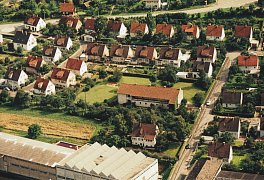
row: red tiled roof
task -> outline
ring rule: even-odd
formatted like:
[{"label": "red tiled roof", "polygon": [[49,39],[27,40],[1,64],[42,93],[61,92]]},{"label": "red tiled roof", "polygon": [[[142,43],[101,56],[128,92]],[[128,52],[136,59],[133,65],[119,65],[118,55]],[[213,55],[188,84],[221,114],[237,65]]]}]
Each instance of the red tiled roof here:
[{"label": "red tiled roof", "polygon": [[227,143],[222,143],[217,142],[209,144],[208,151],[208,156],[212,157],[223,158],[229,158],[231,145]]},{"label": "red tiled roof", "polygon": [[96,19],[92,18],[89,18],[85,20],[85,29],[90,30],[96,31],[95,30],[95,23]]},{"label": "red tiled roof", "polygon": [[78,150],[79,148],[79,146],[75,144],[70,143],[61,141],[60,140],[57,144],[56,142],[56,145],[64,147],[71,149]]},{"label": "red tiled roof", "polygon": [[63,12],[67,12],[74,13],[75,11],[75,7],[73,3],[61,3],[60,6],[60,11]]},{"label": "red tiled roof", "polygon": [[156,135],[157,135],[156,132],[156,125],[154,124],[138,123],[133,125],[133,129],[131,135],[133,137],[141,137],[147,140],[149,140],[153,141]]},{"label": "red tiled roof", "polygon": [[76,70],[80,70],[83,62],[82,60],[71,58],[70,57],[67,61],[66,66],[67,69]]},{"label": "red tiled roof", "polygon": [[252,28],[251,26],[235,26],[235,37],[242,38],[249,38],[251,34]]},{"label": "red tiled roof", "polygon": [[51,75],[51,79],[54,79],[66,81],[67,80],[70,73],[70,70],[65,69],[61,68],[54,68]]},{"label": "red tiled roof", "polygon": [[35,83],[34,85],[34,89],[37,89],[41,91],[41,92],[45,92],[49,83],[49,80],[47,79],[43,79],[45,78],[38,77],[38,78]]},{"label": "red tiled roof", "polygon": [[102,44],[94,43],[88,43],[87,46],[86,50],[85,50],[88,55],[100,56],[101,57],[103,56],[104,48],[107,48],[106,45]]},{"label": "red tiled roof", "polygon": [[165,59],[178,60],[180,50],[176,48],[165,47],[161,47],[160,52],[160,59]]},{"label": "red tiled roof", "polygon": [[132,22],[131,25],[130,29],[130,33],[137,33],[138,31],[142,31],[144,33],[146,29],[147,25],[146,23],[142,23]]},{"label": "red tiled roof", "polygon": [[210,36],[221,37],[222,35],[223,26],[216,26],[211,25],[207,26],[206,36]]},{"label": "red tiled roof", "polygon": [[240,119],[238,118],[222,118],[220,122],[219,123],[218,130],[221,132],[238,132],[240,121]]},{"label": "red tiled roof", "polygon": [[70,37],[57,36],[54,41],[55,46],[66,47],[68,42],[70,38]]},{"label": "red tiled roof", "polygon": [[109,56],[110,54],[110,57],[116,56],[121,57],[128,58],[128,54],[130,47],[131,46],[125,45],[111,45],[110,51]]},{"label": "red tiled roof", "polygon": [[44,60],[40,57],[34,56],[28,56],[27,61],[27,63],[28,67],[35,68],[35,69],[39,69],[40,68],[43,61]]},{"label": "red tiled roof", "polygon": [[194,36],[196,36],[198,30],[198,26],[189,24],[187,25],[182,25],[182,31],[189,34],[190,33]]},{"label": "red tiled roof", "polygon": [[135,57],[138,58],[146,58],[150,60],[154,60],[154,52],[155,48],[154,47],[138,46],[137,45],[135,52]]},{"label": "red tiled roof", "polygon": [[214,48],[215,50],[214,46],[209,46],[203,45],[205,46],[198,46],[197,51],[197,55],[198,59],[199,57],[203,58],[204,57],[209,58],[213,58],[214,52]]},{"label": "red tiled roof", "polygon": [[257,66],[259,64],[259,60],[257,56],[238,56],[238,66]]},{"label": "red tiled roof", "polygon": [[59,24],[62,24],[68,27],[76,28],[79,21],[79,18],[75,18],[70,16],[62,16],[59,22]]},{"label": "red tiled roof", "polygon": [[26,18],[24,22],[26,24],[33,26],[37,26],[38,23],[40,19],[40,17],[35,16],[31,16],[27,18]]},{"label": "red tiled roof", "polygon": [[173,26],[169,24],[157,24],[156,29],[156,34],[161,33],[162,33],[169,37],[173,28]]},{"label": "red tiled roof", "polygon": [[151,98],[161,100],[165,100],[169,101],[169,104],[175,104],[179,94],[179,89],[173,88],[156,87],[152,86],[137,85],[127,84],[121,84],[118,90],[118,94],[124,94],[138,97]]},{"label": "red tiled roof", "polygon": [[119,32],[120,28],[121,28],[122,22],[120,21],[109,20],[107,25],[107,29],[110,31],[117,32]]},{"label": "red tiled roof", "polygon": [[50,57],[54,57],[56,53],[57,47],[47,46],[46,45],[43,49],[43,55],[46,56]]}]

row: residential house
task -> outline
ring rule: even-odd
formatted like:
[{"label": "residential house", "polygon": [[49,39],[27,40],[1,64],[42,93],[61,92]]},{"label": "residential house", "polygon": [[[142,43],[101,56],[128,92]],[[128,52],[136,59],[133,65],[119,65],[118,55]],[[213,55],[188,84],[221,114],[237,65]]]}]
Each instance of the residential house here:
[{"label": "residential house", "polygon": [[161,47],[160,51],[160,55],[158,60],[156,60],[156,65],[159,66],[164,66],[170,64],[174,66],[179,68],[181,65],[182,55],[183,57],[181,50],[177,48],[165,47]]},{"label": "residential house", "polygon": [[36,46],[37,46],[37,41],[35,37],[30,33],[26,31],[16,31],[13,42],[14,48],[16,50],[17,50],[19,46],[20,47],[25,50],[29,51],[30,50]]},{"label": "residential house", "polygon": [[27,18],[26,18],[24,22],[24,28],[27,30],[34,31],[32,32],[37,32],[43,29],[44,28],[46,28],[46,24],[44,20],[40,17],[35,16],[31,16]]},{"label": "residential house", "polygon": [[219,41],[223,41],[225,37],[225,33],[224,28],[223,26],[215,25],[209,25],[208,27],[207,25],[206,36],[206,40],[210,40],[215,41],[213,40]]},{"label": "residential house", "polygon": [[84,73],[87,72],[87,66],[85,62],[81,60],[72,58],[69,58],[67,61],[66,66],[65,68],[70,70],[76,74],[77,75],[83,76]]},{"label": "residential house", "polygon": [[58,47],[47,46],[43,48],[43,54],[42,56],[43,60],[47,61],[45,62],[50,62],[54,63],[58,61],[62,56],[62,53]]},{"label": "residential house", "polygon": [[264,117],[261,117],[260,120],[260,137],[264,137]]},{"label": "residential house", "polygon": [[158,57],[158,55],[155,47],[143,46],[137,46],[135,52],[135,60],[137,64],[155,64],[155,61]]},{"label": "residential house", "polygon": [[162,5],[162,4],[161,0],[144,0],[145,4],[145,8],[150,9],[161,9]]},{"label": "residential house", "polygon": [[111,32],[116,33],[116,37],[121,38],[125,38],[127,34],[127,28],[124,24],[124,23],[120,21],[110,20],[109,19],[107,26],[108,31]]},{"label": "residential house", "polygon": [[82,26],[82,23],[79,18],[75,17],[67,16],[62,16],[59,22],[59,25],[63,25],[77,30],[78,32],[79,30]]},{"label": "residential house", "polygon": [[215,47],[213,46],[208,46],[204,45],[202,46],[198,46],[197,51],[197,61],[201,61],[215,63],[215,62],[217,58],[217,52]]},{"label": "residential house", "polygon": [[159,129],[157,125],[153,124],[139,123],[135,123],[137,124],[133,124],[133,129],[131,135],[132,145],[138,145],[142,147],[155,147],[156,143],[156,138],[159,132]]},{"label": "residential house", "polygon": [[237,108],[242,105],[243,101],[243,94],[242,92],[228,91],[224,91],[222,94],[222,105],[223,107],[232,108]]},{"label": "residential house", "polygon": [[246,26],[238,25],[236,26],[235,27],[235,37],[238,38],[244,38],[249,40],[250,43],[253,39],[253,30],[252,26]]},{"label": "residential house", "polygon": [[126,84],[121,84],[119,88],[117,93],[118,95],[118,103],[121,104],[131,103],[137,106],[142,107],[151,107],[157,105],[163,105],[172,108],[177,108],[180,104],[183,98],[183,90],[174,88],[157,87],[151,86],[138,85]]},{"label": "residential house", "polygon": [[5,85],[6,84],[12,88],[12,89],[16,87],[17,88],[21,87],[21,86],[25,85],[25,84],[28,80],[28,76],[24,71],[20,69],[8,68],[7,72],[6,72],[4,77],[5,81]]},{"label": "residential house", "polygon": [[26,72],[30,73],[37,74],[39,69],[43,66],[44,63],[45,65],[45,61],[40,57],[34,56],[28,56],[26,64],[27,64],[26,71]]},{"label": "residential house", "polygon": [[109,51],[108,47],[104,44],[92,43],[88,43],[85,52],[87,54],[88,58],[89,61],[102,62],[103,62],[107,59],[109,55]]},{"label": "residential house", "polygon": [[95,25],[96,19],[94,18],[86,18],[84,24],[84,29],[86,34],[95,33],[96,32]]},{"label": "residential house", "polygon": [[250,56],[246,56],[240,55],[242,56],[238,56],[238,60],[237,63],[240,70],[240,71],[245,72],[250,72],[254,71],[259,70],[259,61],[258,56],[254,55]]},{"label": "residential house", "polygon": [[200,37],[200,28],[196,25],[190,24],[186,24],[188,25],[182,25],[181,28],[182,26],[182,30],[186,35],[186,37],[188,40],[197,39]]},{"label": "residential house", "polygon": [[60,12],[64,15],[73,15],[71,16],[75,15],[76,11],[76,9],[73,3],[64,3],[66,2],[60,4]]},{"label": "residential house", "polygon": [[175,32],[174,31],[173,25],[169,24],[157,24],[156,27],[156,34],[162,33],[169,38],[173,38],[171,37],[173,36]]},{"label": "residential house", "polygon": [[51,80],[55,85],[57,87],[68,87],[76,85],[76,76],[71,70],[60,68],[54,68],[51,75]]},{"label": "residential house", "polygon": [[264,179],[264,175],[261,175],[256,172],[254,174],[252,173],[239,172],[235,171],[229,171],[231,170],[225,171],[221,170],[220,172],[215,179],[216,180],[260,180]]},{"label": "residential house", "polygon": [[111,45],[109,56],[110,56],[112,62],[117,63],[129,63],[134,56],[134,52],[130,46],[128,45],[113,45],[115,44]]},{"label": "residential house", "polygon": [[233,158],[233,153],[232,146],[229,144],[224,142],[222,143],[218,142],[214,142],[214,143],[209,144],[208,151],[208,156],[212,158],[216,158],[221,159],[226,162],[230,163]]},{"label": "residential house", "polygon": [[241,127],[241,123],[239,118],[221,118],[218,126],[218,132],[220,136],[224,133],[228,132],[228,133],[232,134],[232,135],[235,139],[239,139],[240,135]]},{"label": "residential house", "polygon": [[73,45],[73,43],[70,37],[62,36],[57,36],[54,41],[54,47],[57,47],[62,50],[64,49],[69,50]]},{"label": "residential house", "polygon": [[55,89],[55,85],[48,79],[42,78],[43,77],[38,77],[34,85],[34,88],[33,93],[41,95],[52,95],[56,93]]},{"label": "residential house", "polygon": [[135,37],[140,33],[142,33],[142,35],[147,34],[149,33],[149,29],[147,24],[145,23],[132,22],[131,24],[130,31],[130,35],[131,37]]}]

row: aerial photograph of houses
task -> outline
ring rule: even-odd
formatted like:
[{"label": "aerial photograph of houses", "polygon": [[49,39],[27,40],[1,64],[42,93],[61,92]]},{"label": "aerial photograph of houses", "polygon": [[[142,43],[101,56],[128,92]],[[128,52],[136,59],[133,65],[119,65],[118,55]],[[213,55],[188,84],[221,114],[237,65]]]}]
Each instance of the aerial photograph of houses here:
[{"label": "aerial photograph of houses", "polygon": [[81,0],[0,0],[0,180],[195,180],[264,180],[264,0]]}]

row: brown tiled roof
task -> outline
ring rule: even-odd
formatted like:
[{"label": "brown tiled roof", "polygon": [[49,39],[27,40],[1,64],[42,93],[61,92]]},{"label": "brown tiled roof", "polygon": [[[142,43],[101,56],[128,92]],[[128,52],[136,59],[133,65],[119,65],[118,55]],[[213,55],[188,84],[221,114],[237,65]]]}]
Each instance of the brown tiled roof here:
[{"label": "brown tiled roof", "polygon": [[75,18],[70,16],[62,16],[59,22],[59,24],[62,24],[68,27],[76,28],[79,21],[80,21],[79,18]]},{"label": "brown tiled roof", "polygon": [[179,51],[181,50],[175,48],[165,47],[161,47],[160,52],[160,59],[164,59],[177,60],[179,55]]},{"label": "brown tiled roof", "polygon": [[262,92],[261,95],[261,106],[264,106],[264,92]]},{"label": "brown tiled roof", "polygon": [[4,78],[9,80],[18,81],[19,78],[22,71],[21,69],[8,68],[7,72],[5,74]]},{"label": "brown tiled roof", "polygon": [[96,19],[92,18],[87,18],[85,21],[85,29],[90,30],[96,31],[95,30],[95,23]]},{"label": "brown tiled roof", "polygon": [[63,12],[67,12],[74,13],[75,11],[75,7],[73,3],[61,3],[60,6],[60,11]]},{"label": "brown tiled roof", "polygon": [[213,58],[214,52],[214,48],[215,50],[214,46],[209,46],[203,45],[205,46],[198,46],[197,51],[197,57],[200,58],[198,57],[205,58],[203,57],[208,58]]},{"label": "brown tiled roof", "polygon": [[49,80],[47,79],[43,79],[45,78],[38,77],[34,85],[34,89],[37,89],[41,91],[41,92],[45,92],[49,83]]},{"label": "brown tiled roof", "polygon": [[66,66],[67,69],[76,70],[80,70],[83,62],[82,60],[71,58],[70,57],[67,61]]},{"label": "brown tiled roof", "polygon": [[26,24],[33,26],[37,26],[38,23],[40,19],[40,17],[34,16],[29,16],[31,17],[27,17],[24,22]]},{"label": "brown tiled roof", "polygon": [[141,46],[137,46],[135,52],[135,57],[138,58],[146,58],[150,60],[154,60],[154,52],[155,48],[153,47]]},{"label": "brown tiled roof", "polygon": [[252,26],[243,26],[237,25],[239,26],[235,26],[235,37],[242,38],[249,38],[251,34]]},{"label": "brown tiled roof", "polygon": [[70,73],[70,70],[65,69],[61,68],[54,68],[51,75],[51,79],[54,79],[66,81],[67,80]]},{"label": "brown tiled roof", "polygon": [[75,150],[78,150],[79,148],[79,146],[75,144],[70,143],[61,141],[60,140],[57,144],[56,142],[56,145],[64,147]]},{"label": "brown tiled roof", "polygon": [[131,135],[133,137],[141,137],[147,140],[151,140],[153,141],[156,135],[156,125],[154,124],[138,123],[133,125],[133,129]]},{"label": "brown tiled roof", "polygon": [[198,26],[196,25],[189,24],[185,25],[182,25],[182,31],[188,34],[193,34],[191,35],[196,36],[198,30]]},{"label": "brown tiled roof", "polygon": [[262,180],[264,179],[264,175],[255,174],[249,173],[240,172],[230,171],[220,171],[220,172],[217,176],[218,179],[222,179],[237,180]]},{"label": "brown tiled roof", "polygon": [[210,36],[221,37],[222,35],[222,31],[224,27],[223,26],[219,26],[215,25],[217,26],[210,25],[208,26],[207,27],[206,36]]},{"label": "brown tiled roof", "polygon": [[194,61],[192,65],[193,72],[199,72],[200,70],[204,70],[205,73],[208,73],[209,71],[209,70],[211,63],[209,62],[198,61]]},{"label": "brown tiled roof", "polygon": [[114,57],[115,56],[127,58],[128,57],[128,53],[130,48],[130,46],[126,45],[111,45],[109,56],[110,54],[110,57]]},{"label": "brown tiled roof", "polygon": [[215,142],[214,143],[210,143],[208,149],[208,156],[212,157],[223,158],[227,158],[227,159],[229,158],[231,145],[227,143],[223,143]]},{"label": "brown tiled roof", "polygon": [[130,29],[130,33],[137,33],[138,31],[142,31],[144,33],[146,29],[147,25],[146,23],[142,23],[132,22],[131,25]]},{"label": "brown tiled roof", "polygon": [[238,56],[238,66],[256,66],[260,63],[259,62],[258,56]]},{"label": "brown tiled roof", "polygon": [[103,56],[104,48],[106,48],[106,45],[102,44],[94,43],[88,43],[86,49],[87,50],[85,50],[88,55],[93,55],[102,57]]},{"label": "brown tiled roof", "polygon": [[27,63],[28,67],[35,68],[35,69],[39,69],[41,66],[43,59],[41,57],[33,56],[28,56],[27,61]]},{"label": "brown tiled roof", "polygon": [[169,24],[157,24],[156,27],[156,34],[161,33],[165,34],[168,38],[169,37],[173,28],[173,26]]},{"label": "brown tiled roof", "polygon": [[109,20],[107,25],[107,29],[110,31],[117,32],[119,32],[120,28],[121,28],[122,22],[120,21]]},{"label": "brown tiled roof", "polygon": [[138,97],[151,98],[160,100],[164,100],[169,101],[169,104],[175,104],[178,97],[179,91],[179,89],[173,88],[156,87],[152,86],[137,85],[127,84],[121,84],[118,90],[118,94],[124,94]]},{"label": "brown tiled roof", "polygon": [[241,92],[225,91],[224,90],[222,97],[222,102],[228,104],[240,104],[241,100],[241,96],[242,98],[241,94],[242,94]]},{"label": "brown tiled roof", "polygon": [[70,37],[57,36],[54,41],[55,46],[66,47],[68,42],[70,38]]},{"label": "brown tiled roof", "polygon": [[219,123],[218,128],[219,131],[222,132],[238,132],[239,128],[240,120],[239,118],[222,118]]},{"label": "brown tiled roof", "polygon": [[54,57],[57,49],[57,47],[47,46],[43,48],[43,55],[46,56],[50,57]]}]

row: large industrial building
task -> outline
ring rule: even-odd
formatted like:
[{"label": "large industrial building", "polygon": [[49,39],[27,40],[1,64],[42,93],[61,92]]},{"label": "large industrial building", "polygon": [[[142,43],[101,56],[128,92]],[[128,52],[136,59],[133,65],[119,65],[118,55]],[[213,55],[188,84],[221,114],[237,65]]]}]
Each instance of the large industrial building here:
[{"label": "large industrial building", "polygon": [[115,146],[110,147],[106,145],[100,145],[98,142],[90,145],[85,145],[78,150],[53,144],[49,144],[0,132],[0,171],[10,173],[15,174],[34,179],[52,180],[55,179],[61,180],[65,179],[70,180],[115,180],[158,180],[158,163],[157,159],[147,157],[141,153],[136,153],[132,150],[128,151],[122,148],[118,150]]}]

